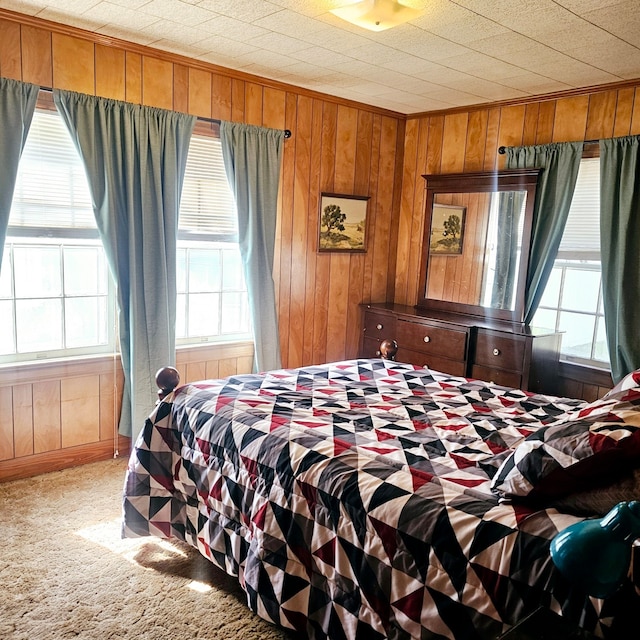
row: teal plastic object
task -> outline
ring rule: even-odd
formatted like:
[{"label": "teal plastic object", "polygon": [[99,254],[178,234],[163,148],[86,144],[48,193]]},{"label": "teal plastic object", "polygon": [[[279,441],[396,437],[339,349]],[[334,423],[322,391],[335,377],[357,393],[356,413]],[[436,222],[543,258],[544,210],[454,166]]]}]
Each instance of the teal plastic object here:
[{"label": "teal plastic object", "polygon": [[640,501],[620,502],[606,515],[601,519],[592,519],[573,524],[555,536],[550,545],[551,558],[562,574],[569,580],[575,583],[589,595],[602,598],[612,595],[622,584],[629,571],[631,559],[631,547],[634,540],[640,537]]}]

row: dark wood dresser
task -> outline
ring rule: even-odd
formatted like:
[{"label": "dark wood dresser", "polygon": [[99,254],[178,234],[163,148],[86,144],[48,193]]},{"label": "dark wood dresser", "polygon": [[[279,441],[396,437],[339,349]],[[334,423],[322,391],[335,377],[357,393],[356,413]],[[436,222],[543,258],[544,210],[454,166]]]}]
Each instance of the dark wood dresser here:
[{"label": "dark wood dresser", "polygon": [[395,360],[428,367],[445,373],[490,381],[497,384],[526,390],[553,394],[557,386],[557,375],[561,337],[561,333],[527,326],[517,323],[438,310],[429,310],[390,303],[362,304],[363,326],[359,352],[361,357],[378,357],[380,342],[386,339],[395,340],[399,346]]}]

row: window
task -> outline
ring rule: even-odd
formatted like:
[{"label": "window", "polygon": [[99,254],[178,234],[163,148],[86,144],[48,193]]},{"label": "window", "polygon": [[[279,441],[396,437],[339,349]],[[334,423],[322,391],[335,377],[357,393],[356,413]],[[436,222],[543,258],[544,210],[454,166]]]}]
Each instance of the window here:
[{"label": "window", "polygon": [[179,223],[177,267],[177,315],[176,340],[180,345],[238,339],[252,339],[247,295],[237,237],[237,219],[233,195],[229,188],[224,166],[220,141],[206,125],[199,124],[191,139],[182,193]]},{"label": "window", "polygon": [[554,266],[538,309],[533,320],[534,325],[544,326],[563,331],[561,358],[568,361],[605,368],[610,365],[605,333],[601,278],[599,209],[600,203],[600,181],[599,158],[582,158],[574,195],[566,226]]},{"label": "window", "polygon": [[64,124],[56,111],[38,108],[35,113],[20,163],[0,273],[0,362],[19,361],[114,351],[115,339],[114,290],[95,222],[87,181],[82,164]]}]

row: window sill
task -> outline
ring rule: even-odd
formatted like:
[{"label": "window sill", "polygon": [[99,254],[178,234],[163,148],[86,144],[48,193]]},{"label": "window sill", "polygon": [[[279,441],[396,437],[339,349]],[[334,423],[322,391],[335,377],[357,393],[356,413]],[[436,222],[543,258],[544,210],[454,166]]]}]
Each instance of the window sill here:
[{"label": "window sill", "polygon": [[599,367],[576,363],[565,360],[560,360],[558,373],[560,377],[578,381],[587,384],[611,388],[613,384],[610,370],[606,368],[599,368]]},{"label": "window sill", "polygon": [[[0,364],[0,386],[4,386],[87,375],[121,373],[120,353],[109,353],[63,358],[56,358]],[[254,357],[254,346],[253,341],[241,341],[217,342],[204,343],[196,345],[181,345],[176,348],[177,365],[188,364],[205,360],[216,360],[228,358],[247,357]]]},{"label": "window sill", "polygon": [[120,355],[115,353],[97,354],[83,356],[76,356],[65,358],[56,358],[0,364],[0,386],[25,382],[32,382],[93,374],[109,374],[121,371]]}]

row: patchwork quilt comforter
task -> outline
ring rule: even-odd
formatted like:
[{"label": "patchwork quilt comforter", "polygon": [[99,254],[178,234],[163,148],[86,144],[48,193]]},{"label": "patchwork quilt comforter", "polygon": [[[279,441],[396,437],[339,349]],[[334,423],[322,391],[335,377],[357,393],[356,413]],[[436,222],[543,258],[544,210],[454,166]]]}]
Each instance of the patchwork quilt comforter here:
[{"label": "patchwork quilt comforter", "polygon": [[181,386],[156,406],[132,451],[124,491],[123,535],[173,537],[187,542],[224,570],[238,577],[252,609],[265,619],[313,638],[352,639],[398,638],[491,640],[542,604],[604,637],[618,602],[586,597],[557,573],[548,553],[551,538],[580,517],[505,498],[494,487],[499,470],[507,469],[511,479],[515,465],[504,465],[521,443],[568,416],[591,415],[583,401],[532,394],[384,360],[356,360],[210,381]]}]

